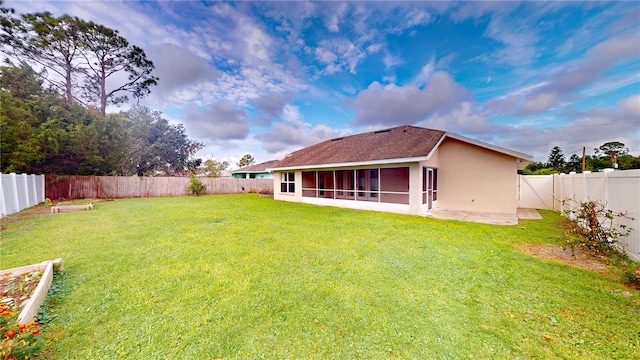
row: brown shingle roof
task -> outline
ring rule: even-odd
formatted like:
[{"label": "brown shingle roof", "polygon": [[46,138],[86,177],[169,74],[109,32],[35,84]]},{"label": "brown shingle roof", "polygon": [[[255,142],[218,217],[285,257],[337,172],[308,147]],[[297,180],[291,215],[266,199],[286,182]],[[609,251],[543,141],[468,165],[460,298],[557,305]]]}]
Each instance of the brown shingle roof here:
[{"label": "brown shingle roof", "polygon": [[447,133],[443,131],[411,126],[402,126],[388,129],[364,133],[328,140],[291,153],[278,163],[271,167],[276,168],[282,168],[298,166],[347,163],[361,162],[390,159],[397,159],[427,156],[443,137]]},{"label": "brown shingle roof", "polygon": [[272,167],[277,163],[278,163],[278,160],[268,160],[270,161],[263,162],[261,163],[248,166],[233,171],[230,173],[256,172],[266,172],[266,169]]}]

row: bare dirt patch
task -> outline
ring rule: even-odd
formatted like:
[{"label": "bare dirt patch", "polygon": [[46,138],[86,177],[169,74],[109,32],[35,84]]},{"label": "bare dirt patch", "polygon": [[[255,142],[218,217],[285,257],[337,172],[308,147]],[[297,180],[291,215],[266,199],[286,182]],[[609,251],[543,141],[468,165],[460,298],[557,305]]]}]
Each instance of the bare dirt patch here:
[{"label": "bare dirt patch", "polygon": [[3,231],[7,229],[7,225],[17,221],[29,218],[47,215],[51,213],[50,207],[45,205],[40,205],[30,208],[26,209],[20,212],[3,217],[0,221],[0,231]]},{"label": "bare dirt patch", "polygon": [[515,249],[540,259],[546,259],[558,261],[565,264],[601,273],[605,273],[606,267],[597,257],[584,252],[580,249],[563,248],[563,247],[551,244],[518,244]]},{"label": "bare dirt patch", "polygon": [[[44,204],[39,205],[25,209],[17,213],[5,216],[0,220],[0,232],[8,229],[8,225],[15,222],[26,219],[49,215],[51,214],[51,206]],[[60,202],[56,202],[50,205],[86,205],[90,202],[96,203],[102,201],[108,201],[110,200],[92,199],[82,199],[84,200],[79,200]]]}]

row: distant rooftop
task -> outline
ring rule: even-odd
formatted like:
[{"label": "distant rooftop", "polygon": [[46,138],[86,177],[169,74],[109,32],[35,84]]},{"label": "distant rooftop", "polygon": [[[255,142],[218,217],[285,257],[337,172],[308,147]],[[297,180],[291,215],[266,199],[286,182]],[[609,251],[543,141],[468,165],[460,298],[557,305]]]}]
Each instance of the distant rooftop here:
[{"label": "distant rooftop", "polygon": [[232,171],[231,170],[232,175],[234,173],[248,173],[263,172],[267,172],[266,170],[267,168],[272,167],[277,163],[278,163],[278,160],[268,160],[270,161],[263,162],[261,163],[248,166]]}]

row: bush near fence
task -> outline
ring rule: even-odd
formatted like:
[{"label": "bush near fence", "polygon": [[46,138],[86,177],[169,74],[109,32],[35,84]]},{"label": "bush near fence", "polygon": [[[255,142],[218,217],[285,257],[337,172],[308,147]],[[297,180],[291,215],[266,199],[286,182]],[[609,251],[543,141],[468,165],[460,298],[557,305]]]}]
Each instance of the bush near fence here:
[{"label": "bush near fence", "polygon": [[[134,176],[130,177],[116,176],[69,176],[45,175],[45,187],[46,197],[52,200],[69,200],[89,198],[96,198],[107,199],[145,197],[180,196],[191,195],[186,189],[189,183],[189,177],[142,177]],[[273,192],[273,179],[246,179],[201,177],[201,182],[207,186],[203,194],[225,194],[255,192]]]},{"label": "bush near fence", "polygon": [[548,209],[562,212],[568,210],[572,203],[591,201],[596,201],[605,205],[607,209],[617,213],[626,213],[631,218],[616,218],[615,225],[624,225],[633,229],[629,236],[620,238],[618,243],[630,257],[640,262],[640,169],[616,171],[611,169],[602,172],[590,173],[592,172],[546,175],[519,175],[519,207]]}]

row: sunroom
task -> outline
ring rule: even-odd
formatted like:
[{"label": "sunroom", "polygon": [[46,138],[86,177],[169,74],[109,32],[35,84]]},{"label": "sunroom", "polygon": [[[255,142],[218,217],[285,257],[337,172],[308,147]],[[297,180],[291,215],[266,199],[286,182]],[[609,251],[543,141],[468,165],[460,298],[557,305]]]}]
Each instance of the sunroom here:
[{"label": "sunroom", "polygon": [[[300,193],[302,202],[320,205],[329,205],[360,209],[397,212],[402,213],[410,213],[411,194],[410,166],[396,166],[388,165],[383,167],[323,169],[299,171],[301,189]],[[420,181],[421,185],[422,212],[432,208],[437,203],[437,169],[433,168],[423,167]],[[295,194],[296,172],[281,172],[280,193],[286,193]]]}]

